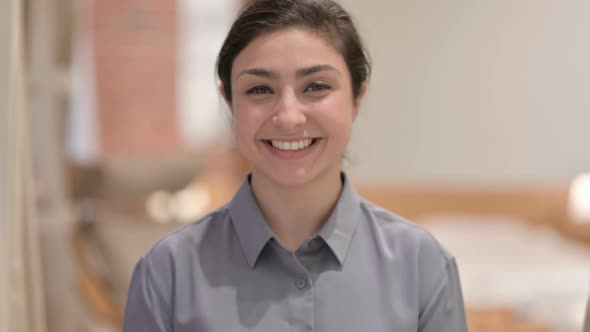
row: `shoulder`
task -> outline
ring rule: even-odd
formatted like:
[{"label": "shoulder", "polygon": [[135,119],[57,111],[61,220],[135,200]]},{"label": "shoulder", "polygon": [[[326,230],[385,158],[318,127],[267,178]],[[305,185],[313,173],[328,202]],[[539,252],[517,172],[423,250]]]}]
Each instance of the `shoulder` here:
[{"label": "shoulder", "polygon": [[435,260],[444,264],[448,263],[453,257],[426,228],[364,199],[361,199],[361,207],[368,221],[368,226],[371,227],[374,234],[378,235],[386,246],[393,250],[400,252],[406,256],[413,256],[422,261],[430,261]]},{"label": "shoulder", "polygon": [[415,284],[419,288],[420,303],[425,304],[435,291],[446,283],[458,278],[455,258],[431,233],[422,226],[417,224],[391,212],[370,202],[363,200],[361,204],[368,221],[366,224],[372,237],[376,250],[381,253],[380,257],[387,257],[384,264],[392,263],[391,266],[402,269],[410,280],[414,280]]},{"label": "shoulder", "polygon": [[159,240],[143,255],[142,259],[150,263],[150,265],[155,265],[159,266],[163,264],[168,265],[172,261],[176,261],[183,257],[189,256],[199,248],[203,240],[224,232],[227,229],[229,221],[229,214],[227,206],[222,206],[190,224],[183,226]]}]

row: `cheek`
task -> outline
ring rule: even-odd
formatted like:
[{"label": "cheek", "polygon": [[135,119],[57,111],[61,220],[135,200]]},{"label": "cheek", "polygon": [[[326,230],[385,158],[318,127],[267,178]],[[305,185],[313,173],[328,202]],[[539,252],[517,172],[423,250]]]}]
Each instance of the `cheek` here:
[{"label": "cheek", "polygon": [[234,135],[236,138],[236,143],[241,144],[246,140],[248,136],[251,136],[250,131],[251,133],[251,127],[248,123],[248,118],[246,118],[242,116],[234,114],[234,123],[233,127]]},{"label": "cheek", "polygon": [[244,157],[250,161],[252,153],[252,142],[254,141],[255,133],[251,130],[249,125],[246,123],[245,119],[238,116],[234,116],[233,134],[236,148],[242,155]]},{"label": "cheek", "polygon": [[235,107],[233,115],[233,126],[234,134],[237,140],[237,144],[242,144],[254,139],[259,130],[263,120],[260,115],[262,115],[257,110],[244,107]]},{"label": "cheek", "polygon": [[314,112],[317,117],[318,121],[320,121],[325,129],[327,131],[335,138],[337,137],[346,141],[350,134],[354,117],[353,116],[353,109],[352,104],[339,98],[338,99],[327,102]]}]

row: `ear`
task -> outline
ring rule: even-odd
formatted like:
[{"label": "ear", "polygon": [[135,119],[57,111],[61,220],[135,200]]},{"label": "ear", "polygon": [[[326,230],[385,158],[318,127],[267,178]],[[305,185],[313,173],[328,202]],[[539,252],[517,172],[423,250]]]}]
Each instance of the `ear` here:
[{"label": "ear", "polygon": [[231,106],[231,100],[228,99],[225,93],[225,90],[224,85],[222,82],[219,86],[219,91],[221,95],[225,101],[228,106],[228,107],[233,114],[232,104]]},{"label": "ear", "polygon": [[368,86],[366,81],[362,83],[360,87],[358,96],[353,100],[353,120],[356,119],[356,115],[357,116],[360,109],[361,103],[365,96]]}]

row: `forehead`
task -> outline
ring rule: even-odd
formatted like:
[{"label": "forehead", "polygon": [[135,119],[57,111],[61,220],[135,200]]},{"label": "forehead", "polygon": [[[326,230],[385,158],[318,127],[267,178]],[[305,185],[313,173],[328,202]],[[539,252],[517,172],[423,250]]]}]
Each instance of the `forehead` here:
[{"label": "forehead", "polygon": [[334,47],[320,34],[307,29],[297,28],[289,28],[263,34],[252,40],[236,57],[232,66],[232,77],[234,77],[238,71],[251,68],[267,68],[274,71],[290,70],[322,64],[330,65],[342,71],[347,69],[344,59],[338,50]]}]

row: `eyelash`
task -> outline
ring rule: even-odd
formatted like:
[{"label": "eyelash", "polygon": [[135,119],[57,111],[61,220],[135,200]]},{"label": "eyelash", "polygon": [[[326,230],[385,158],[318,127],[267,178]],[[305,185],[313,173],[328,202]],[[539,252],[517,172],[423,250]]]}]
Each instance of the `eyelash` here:
[{"label": "eyelash", "polygon": [[[321,82],[314,82],[309,85],[305,88],[304,92],[309,92],[326,90],[331,89],[331,85]],[[246,94],[259,94],[272,93],[272,91],[269,87],[261,85],[262,86],[256,86],[251,88],[246,91]]]},{"label": "eyelash", "polygon": [[[272,92],[271,89],[266,86],[255,86],[246,91],[246,94],[261,94],[265,93]],[[260,90],[264,90],[265,91],[260,91]]]},{"label": "eyelash", "polygon": [[305,90],[305,92],[309,91],[313,92],[314,91],[319,91],[331,89],[331,86],[325,83],[321,82],[313,82],[315,83],[311,83]]}]

